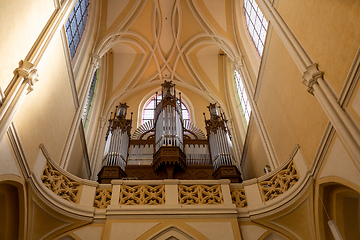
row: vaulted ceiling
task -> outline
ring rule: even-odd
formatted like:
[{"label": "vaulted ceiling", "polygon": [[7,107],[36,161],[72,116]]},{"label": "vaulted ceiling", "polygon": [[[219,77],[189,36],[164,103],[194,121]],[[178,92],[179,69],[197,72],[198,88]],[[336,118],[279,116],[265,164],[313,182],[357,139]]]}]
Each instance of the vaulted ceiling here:
[{"label": "vaulted ceiling", "polygon": [[238,25],[232,23],[239,22],[239,17],[235,13],[234,0],[150,0],[146,1],[136,0],[107,0],[102,2],[101,24],[96,52],[101,56],[108,52],[111,57],[111,64],[108,68],[110,72],[107,87],[108,94],[107,99],[113,98],[127,92],[150,86],[157,86],[165,79],[173,80],[177,85],[189,89],[194,92],[205,94],[215,101],[222,101],[225,93],[221,91],[223,78],[223,66],[221,54],[226,53],[231,59],[235,59],[241,55],[239,50],[237,29]]}]

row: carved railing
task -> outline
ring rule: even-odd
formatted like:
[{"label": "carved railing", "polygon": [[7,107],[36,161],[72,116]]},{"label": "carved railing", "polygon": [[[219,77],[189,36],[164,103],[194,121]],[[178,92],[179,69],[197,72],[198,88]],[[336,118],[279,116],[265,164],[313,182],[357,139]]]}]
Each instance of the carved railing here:
[{"label": "carved railing", "polygon": [[82,185],[66,176],[59,171],[54,168],[49,162],[46,162],[45,169],[44,169],[41,177],[41,181],[43,182],[45,186],[57,195],[66,200],[71,202],[76,203],[79,201],[78,196],[79,191]]},{"label": "carved railing", "polygon": [[179,204],[222,204],[224,203],[220,185],[179,185]]},{"label": "carved railing", "polygon": [[112,189],[97,189],[94,201],[94,207],[97,208],[103,209],[107,208],[108,204],[109,206],[111,202]]},{"label": "carved railing", "polygon": [[[146,208],[156,214],[160,214],[159,209],[165,205],[176,215],[180,209],[186,212],[198,207],[207,211],[228,211],[236,206],[238,214],[244,216],[248,214],[257,214],[277,208],[279,203],[288,201],[299,193],[309,178],[307,167],[301,155],[296,155],[299,148],[298,144],[290,156],[278,169],[256,179],[250,179],[240,184],[236,183],[230,184],[230,180],[178,180],[174,179],[156,180],[113,180],[111,185],[105,185],[79,178],[62,169],[50,157],[43,146],[40,147],[43,154],[38,156],[34,169],[35,185],[40,187],[42,193],[51,198],[69,212],[86,216],[91,216],[95,213],[101,218],[106,215],[101,209],[106,209],[106,214],[117,214],[121,211],[143,211],[146,205],[160,205]],[[210,208],[199,205],[210,205]],[[258,192],[259,194],[248,194]]]},{"label": "carved railing", "polygon": [[120,195],[119,204],[122,205],[157,205],[164,204],[165,202],[165,186],[163,185],[152,186],[148,185],[135,185],[137,186],[122,185],[120,191]]},{"label": "carved railing", "polygon": [[238,208],[242,208],[247,207],[247,201],[244,189],[236,188],[230,188],[231,195],[232,201],[236,206]]},{"label": "carved railing", "polygon": [[259,182],[258,184],[262,199],[263,202],[265,202],[273,199],[286,192],[287,191],[299,181],[300,176],[295,165],[294,161],[290,161],[288,165],[282,170],[277,173],[277,174],[266,180]]}]

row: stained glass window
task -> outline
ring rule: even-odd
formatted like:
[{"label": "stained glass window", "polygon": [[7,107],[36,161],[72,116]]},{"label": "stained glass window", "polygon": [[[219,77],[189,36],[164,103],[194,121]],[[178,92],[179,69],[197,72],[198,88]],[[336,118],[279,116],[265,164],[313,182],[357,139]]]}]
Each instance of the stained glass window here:
[{"label": "stained glass window", "polygon": [[[145,123],[147,121],[154,119],[155,115],[155,110],[158,103],[160,103],[162,96],[160,93],[157,97],[157,104],[156,101],[155,95],[152,96],[145,105],[143,112],[142,124],[143,123]],[[185,104],[183,102],[182,104],[182,112],[183,120],[190,120],[190,116],[187,108]]]},{"label": "stained glass window", "polygon": [[88,13],[88,10],[89,0],[78,0],[65,25],[66,32],[67,36],[71,59],[73,59],[82,36],[85,29],[86,22]]},{"label": "stained glass window", "polygon": [[256,0],[244,0],[244,6],[245,16],[247,27],[248,30],[254,44],[261,58],[263,52],[266,35],[268,26],[268,23],[260,9],[255,1]]},{"label": "stained glass window", "polygon": [[86,100],[85,105],[83,110],[82,119],[82,120],[84,127],[85,128],[88,117],[93,100],[94,95],[97,81],[97,74],[98,70],[96,70],[93,76],[93,77],[88,94]]},{"label": "stained glass window", "polygon": [[249,122],[250,115],[251,113],[251,109],[249,101],[246,93],[242,79],[239,73],[235,70],[234,72],[236,85],[237,87],[237,91],[242,109],[243,110],[243,114],[245,118],[247,125]]}]

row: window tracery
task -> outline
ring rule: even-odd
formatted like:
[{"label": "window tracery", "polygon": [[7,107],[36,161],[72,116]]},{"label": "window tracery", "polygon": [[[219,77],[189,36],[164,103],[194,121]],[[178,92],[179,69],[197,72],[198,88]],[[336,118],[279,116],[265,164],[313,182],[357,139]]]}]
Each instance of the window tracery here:
[{"label": "window tracery", "polygon": [[268,25],[268,23],[259,7],[258,6],[255,0],[244,0],[244,9],[246,22],[248,31],[260,57],[262,57]]},{"label": "window tracery", "polygon": [[82,36],[85,29],[86,22],[88,14],[88,12],[89,0],[78,0],[65,25],[66,33],[68,41],[69,51],[70,49],[71,60],[74,57]]}]

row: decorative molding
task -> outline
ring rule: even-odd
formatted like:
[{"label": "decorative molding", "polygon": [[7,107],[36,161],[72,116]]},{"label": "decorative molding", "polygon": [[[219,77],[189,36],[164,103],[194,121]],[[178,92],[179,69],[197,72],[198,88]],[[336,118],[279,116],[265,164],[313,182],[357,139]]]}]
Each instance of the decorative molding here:
[{"label": "decorative molding", "polygon": [[331,143],[336,131],[335,130],[330,121],[327,125],[321,140],[319,144],[319,146],[316,152],[311,166],[309,170],[311,176],[317,176],[319,172],[326,155],[329,149]]},{"label": "decorative molding", "polygon": [[66,200],[74,203],[78,203],[80,200],[79,196],[78,198],[78,193],[79,193],[82,185],[79,183],[75,181],[73,181],[52,167],[50,163],[48,162],[47,161],[45,168],[41,177],[41,181],[43,182],[45,186],[57,195]]},{"label": "decorative molding", "polygon": [[263,203],[264,202],[265,202],[273,199],[284,193],[298,182],[300,178],[300,176],[295,166],[295,165],[294,161],[291,161],[285,168],[269,179],[258,183]]},{"label": "decorative molding", "polygon": [[95,68],[96,69],[100,68],[101,66],[101,56],[95,53],[93,53],[89,56],[91,56],[91,66],[92,64]]},{"label": "decorative molding", "polygon": [[107,206],[111,204],[112,189],[97,189],[94,201],[94,207],[97,208],[103,209],[107,208]]},{"label": "decorative molding", "polygon": [[221,186],[219,185],[206,185],[200,184],[202,185],[179,185],[179,204],[183,204],[187,205],[192,204],[223,204],[224,202],[221,190]]},{"label": "decorative molding", "polygon": [[243,208],[247,207],[247,201],[244,189],[238,188],[230,188],[231,195],[232,201],[235,204],[237,208]]},{"label": "decorative molding", "polygon": [[347,106],[355,89],[357,84],[358,84],[360,77],[360,47],[357,52],[349,72],[344,84],[344,87],[343,87],[338,99],[339,104],[344,108]]},{"label": "decorative molding", "polygon": [[76,110],[79,106],[79,102],[78,95],[76,88],[75,79],[72,65],[70,53],[68,45],[68,42],[66,34],[65,28],[63,27],[60,32],[62,42],[63,46],[66,63],[67,68],[70,82],[71,90],[73,98],[75,108]]},{"label": "decorative molding", "polygon": [[311,94],[314,95],[314,90],[313,86],[314,84],[318,84],[318,80],[319,78],[323,78],[324,73],[318,69],[318,64],[316,63],[314,63],[306,67],[306,71],[303,74],[302,78],[304,79],[302,83],[308,87],[307,91]]},{"label": "decorative molding", "polygon": [[5,99],[5,95],[3,91],[2,90],[1,85],[0,88],[0,107],[1,107],[3,102]]},{"label": "decorative molding", "polygon": [[119,204],[122,205],[160,205],[165,203],[165,185],[158,185],[154,186],[148,185],[135,185],[137,186],[122,185],[120,189],[120,195]]},{"label": "decorative molding", "polygon": [[29,165],[24,151],[14,123],[12,121],[7,131],[8,136],[13,150],[20,167],[23,175],[25,178],[29,178],[30,174],[31,174]]}]

